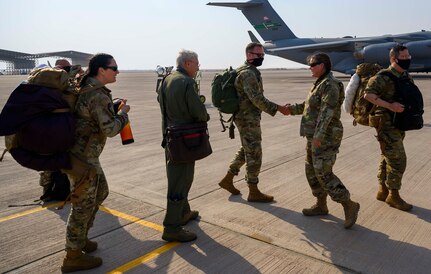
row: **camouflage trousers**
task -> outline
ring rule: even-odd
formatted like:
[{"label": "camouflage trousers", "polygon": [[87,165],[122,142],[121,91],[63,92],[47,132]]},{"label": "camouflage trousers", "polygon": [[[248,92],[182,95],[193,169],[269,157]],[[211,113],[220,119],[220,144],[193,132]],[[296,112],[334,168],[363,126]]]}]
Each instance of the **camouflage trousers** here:
[{"label": "camouflage trousers", "polygon": [[100,165],[99,159],[95,158],[96,159],[87,159],[86,162],[95,168],[97,175],[89,178],[76,177],[68,173],[68,177],[71,185],[71,190],[72,194],[71,199],[72,207],[67,221],[66,244],[66,249],[82,249],[85,245],[89,230],[93,225],[94,219],[99,207],[109,194],[109,191],[107,181],[103,171]]},{"label": "camouflage trousers", "polygon": [[381,150],[381,158],[379,166],[378,177],[379,184],[384,185],[389,189],[394,189],[399,190],[401,187],[401,183],[404,172],[405,172],[407,159],[403,144],[403,141],[405,136],[405,132],[397,129],[390,125],[390,121],[384,124],[386,125],[381,129],[377,130],[377,135],[376,137],[379,142]]},{"label": "camouflage trousers", "polygon": [[334,174],[332,170],[336,160],[336,155],[341,142],[332,143],[325,140],[323,140],[320,148],[316,148],[312,146],[312,138],[307,137],[305,170],[306,177],[311,188],[313,196],[318,197],[322,197],[325,193],[329,195],[333,201],[341,203],[350,199],[350,194],[339,178]]},{"label": "camouflage trousers", "polygon": [[42,171],[38,174],[40,175],[39,184],[39,185],[43,187],[43,194],[48,190],[49,184],[50,186],[52,173],[51,171]]},{"label": "camouflage trousers", "polygon": [[232,160],[229,167],[229,172],[237,176],[241,167],[246,163],[246,171],[245,180],[247,183],[256,184],[260,181],[258,178],[260,171],[262,163],[262,148],[261,143],[262,139],[261,135],[262,135],[260,124],[260,117],[255,119],[235,119],[235,123],[238,129],[240,137],[241,142],[241,146]]}]

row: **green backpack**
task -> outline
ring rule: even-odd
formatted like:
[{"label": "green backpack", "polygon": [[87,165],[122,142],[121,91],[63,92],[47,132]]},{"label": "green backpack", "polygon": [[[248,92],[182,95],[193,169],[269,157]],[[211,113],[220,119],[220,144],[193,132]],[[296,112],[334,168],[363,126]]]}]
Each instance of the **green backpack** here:
[{"label": "green backpack", "polygon": [[[239,110],[239,99],[238,94],[235,87],[235,80],[239,72],[245,68],[237,70],[233,69],[230,67],[219,74],[217,72],[211,84],[211,91],[212,101],[213,105],[217,108],[220,114],[220,121],[224,132],[226,129],[226,123],[229,123],[229,135],[232,140],[234,137],[234,128],[233,121],[234,121],[236,112]],[[231,118],[224,121],[222,113],[228,114],[232,114]]]},{"label": "green backpack", "polygon": [[237,71],[230,67],[222,72],[216,74],[211,84],[212,88],[211,89],[212,103],[220,112],[228,114],[233,114],[237,112],[239,108],[239,100],[237,92],[234,85],[237,74]]}]

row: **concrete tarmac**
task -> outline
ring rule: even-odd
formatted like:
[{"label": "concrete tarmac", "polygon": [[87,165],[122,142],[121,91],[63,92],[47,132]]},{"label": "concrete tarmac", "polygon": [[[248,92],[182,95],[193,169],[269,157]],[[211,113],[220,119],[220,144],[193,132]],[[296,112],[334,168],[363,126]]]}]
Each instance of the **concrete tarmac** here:
[{"label": "concrete tarmac", "polygon": [[[276,202],[269,204],[247,203],[248,190],[244,180],[244,169],[234,180],[242,195],[232,196],[217,185],[226,173],[229,162],[239,147],[239,135],[233,140],[229,139],[227,131],[222,133],[217,110],[211,105],[210,83],[215,71],[204,71],[201,83],[201,93],[207,100],[205,104],[211,117],[209,124],[213,154],[196,163],[195,178],[189,197],[191,208],[200,212],[200,219],[185,226],[198,234],[198,239],[190,243],[167,243],[161,239],[162,223],[165,212],[167,184],[165,172],[164,153],[161,147],[161,115],[155,92],[156,74],[152,72],[120,72],[116,83],[108,86],[113,92],[113,97],[127,98],[131,106],[130,116],[135,143],[123,146],[119,136],[109,139],[100,159],[109,183],[110,194],[97,216],[95,225],[88,236],[100,244],[94,255],[102,257],[104,262],[101,267],[80,273],[356,273],[430,273],[431,265],[431,137],[431,76],[423,74],[415,75],[415,81],[423,93],[425,104],[425,126],[421,130],[407,132],[405,142],[408,163],[400,193],[403,198],[414,205],[413,211],[403,212],[375,199],[378,186],[376,177],[380,156],[380,152],[373,127],[353,126],[351,116],[343,112],[344,136],[334,171],[350,191],[353,199],[362,205],[357,222],[350,230],[343,229],[344,213],[341,205],[328,200],[329,216],[306,217],[301,214],[302,209],[313,204],[314,200],[304,175],[305,139],[299,136],[300,116],[262,115],[263,147],[263,162],[259,186],[263,192],[274,195]],[[65,228],[70,205],[61,210],[54,209],[57,204],[31,205],[41,194],[38,172],[21,167],[15,162],[9,153],[0,164],[0,273],[59,273],[64,254]],[[303,102],[314,81],[307,70],[266,70],[262,72],[266,98],[279,104]],[[0,106],[3,107],[10,93],[27,76],[0,76]],[[350,77],[337,74],[346,86]],[[0,136],[0,144],[4,144],[4,138]]]}]

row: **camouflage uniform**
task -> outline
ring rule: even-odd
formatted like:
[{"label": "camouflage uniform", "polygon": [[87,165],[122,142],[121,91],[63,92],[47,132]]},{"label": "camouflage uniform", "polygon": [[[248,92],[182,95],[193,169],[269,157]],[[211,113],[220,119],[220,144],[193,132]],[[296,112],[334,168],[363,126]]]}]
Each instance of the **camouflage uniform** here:
[{"label": "camouflage uniform", "polygon": [[[164,102],[166,109],[167,119],[167,125],[166,125],[163,118],[162,129],[164,133],[167,126],[173,126],[198,122],[209,121],[209,116],[204,105],[200,100],[197,90],[196,82],[192,78],[187,75],[186,71],[179,67],[177,70],[165,78],[158,91],[159,95],[158,99],[162,112],[162,116],[164,115],[162,107]],[[166,167],[168,184],[167,203],[167,208],[165,217],[163,223],[165,232],[174,233],[181,230],[181,220],[183,216],[191,211],[188,199],[188,194],[193,181],[195,162],[183,163],[176,163],[166,160]],[[163,96],[163,101],[160,98],[161,93]]]},{"label": "camouflage uniform", "polygon": [[48,190],[49,186],[51,183],[51,181],[52,171],[42,171],[38,174],[40,175],[39,184],[39,185],[43,187],[43,194],[45,194]]},{"label": "camouflage uniform", "polygon": [[[405,136],[405,132],[394,127],[392,122],[393,114],[390,110],[379,106],[377,107],[373,118],[380,122],[376,124],[377,140],[379,141],[381,150],[381,159],[379,167],[378,176],[379,184],[384,185],[389,189],[399,190],[401,187],[401,182],[403,174],[406,168],[406,155],[403,144],[403,140]],[[366,88],[365,93],[375,94],[384,100],[390,103],[394,103],[395,86],[394,82],[387,76],[378,74],[370,79]],[[392,67],[390,66],[384,71],[388,71],[398,77],[409,77],[413,84],[413,81],[406,71],[401,74]]]},{"label": "camouflage uniform", "polygon": [[238,93],[239,99],[239,110],[235,117],[235,124],[239,131],[241,142],[241,146],[229,166],[229,172],[237,176],[241,167],[246,163],[246,174],[245,179],[247,183],[256,184],[260,181],[258,178],[262,163],[262,148],[261,144],[262,138],[262,134],[260,124],[261,116],[261,112],[264,111],[273,116],[276,114],[278,106],[263,96],[263,85],[260,71],[254,66],[246,62],[236,70],[241,70],[238,75],[235,81],[235,87]]},{"label": "camouflage uniform", "polygon": [[[329,72],[322,76],[315,82],[313,87],[308,94],[305,103],[292,105],[290,109],[292,115],[297,115],[302,114],[300,131],[300,135],[307,137],[305,172],[309,184],[315,197],[326,197],[326,192],[335,202],[342,202],[350,200],[350,194],[338,177],[332,171],[341,142],[343,134],[343,127],[340,120],[341,108],[344,98],[344,91],[343,84]],[[321,147],[317,148],[312,145],[312,139],[317,139],[321,141]]]},{"label": "camouflage uniform", "polygon": [[76,141],[71,151],[72,155],[80,160],[90,167],[94,168],[97,174],[95,180],[85,180],[81,183],[82,177],[65,170],[68,175],[71,185],[71,192],[73,193],[71,197],[72,207],[67,224],[66,249],[82,249],[85,245],[89,228],[92,227],[94,219],[99,207],[108,195],[109,191],[107,181],[99,161],[99,157],[103,150],[107,137],[112,137],[118,134],[128,121],[128,115],[125,113],[115,114],[114,112],[111,91],[105,87],[94,78],[90,77],[87,81],[85,86],[81,88],[80,95],[76,104],[75,112],[77,117],[76,132]]}]

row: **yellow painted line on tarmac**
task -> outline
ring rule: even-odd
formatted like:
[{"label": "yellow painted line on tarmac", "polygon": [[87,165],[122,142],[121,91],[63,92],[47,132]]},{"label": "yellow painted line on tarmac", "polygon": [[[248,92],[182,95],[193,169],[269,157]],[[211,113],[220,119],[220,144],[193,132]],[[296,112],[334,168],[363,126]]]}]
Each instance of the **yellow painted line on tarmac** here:
[{"label": "yellow painted line on tarmac", "polygon": [[[123,273],[147,262],[172,249],[180,244],[179,242],[171,242],[146,254],[117,268],[108,273],[111,274],[116,274]],[[143,220],[137,217],[130,215],[124,213],[116,210],[100,206],[99,209],[104,212],[112,215],[132,222],[158,231],[163,233],[163,226],[158,224]],[[58,202],[50,205],[38,207],[33,209],[1,218],[0,219],[0,223],[6,221],[38,212],[62,205],[64,202]]]},{"label": "yellow painted line on tarmac", "polygon": [[138,266],[147,262],[157,257],[163,253],[175,247],[181,243],[177,242],[171,242],[144,255],[134,260],[107,273],[108,274],[118,274],[123,273]]},{"label": "yellow painted line on tarmac", "polygon": [[104,207],[105,206],[100,206],[100,210],[107,213],[118,217],[141,225],[158,231],[163,232],[163,226],[158,224],[143,220],[137,217],[123,213],[119,211]]},{"label": "yellow painted line on tarmac", "polygon": [[41,211],[54,207],[60,206],[64,202],[59,202],[57,203],[52,204],[45,206],[39,207],[29,210],[23,212],[0,218],[0,223],[6,221],[20,217],[24,216]]}]

